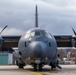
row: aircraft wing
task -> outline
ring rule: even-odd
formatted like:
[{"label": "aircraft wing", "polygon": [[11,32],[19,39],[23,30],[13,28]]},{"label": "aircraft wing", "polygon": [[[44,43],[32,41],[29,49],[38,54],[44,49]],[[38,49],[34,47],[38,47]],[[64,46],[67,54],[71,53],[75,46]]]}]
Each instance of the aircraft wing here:
[{"label": "aircraft wing", "polygon": [[57,47],[71,47],[76,46],[75,41],[76,38],[72,37],[72,35],[54,35],[55,38],[57,43]]},{"label": "aircraft wing", "polygon": [[18,43],[21,36],[2,36],[3,40],[4,44],[3,42],[2,48],[7,48],[18,47]]},{"label": "aircraft wing", "polygon": [[[72,37],[72,35],[54,35],[55,38],[57,43],[57,47],[71,47],[75,46],[76,48],[76,42],[75,44],[76,38],[76,37]],[[9,48],[14,47],[18,47],[18,43],[21,36],[2,36],[3,38],[4,43],[3,44],[2,48]]]}]

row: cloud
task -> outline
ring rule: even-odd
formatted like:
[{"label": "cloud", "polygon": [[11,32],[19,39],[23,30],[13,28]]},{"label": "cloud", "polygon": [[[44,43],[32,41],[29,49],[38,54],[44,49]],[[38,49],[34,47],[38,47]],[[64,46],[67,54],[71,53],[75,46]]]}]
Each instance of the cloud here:
[{"label": "cloud", "polygon": [[68,5],[72,6],[76,6],[76,0],[33,0],[36,1],[40,1],[54,5],[59,6],[68,6]]},{"label": "cloud", "polygon": [[[24,34],[24,31],[14,28],[9,28],[11,29],[7,29],[3,31],[1,35],[19,35]],[[0,32],[2,29],[3,28],[0,28]]]},{"label": "cloud", "polygon": [[76,26],[76,1],[74,0],[0,0],[0,26],[1,28],[6,25],[8,25],[8,30],[7,30],[9,34],[15,34],[16,31],[18,35],[19,34],[23,34],[23,32],[25,32],[29,29],[34,27],[35,23],[35,7],[36,3],[38,5],[39,21],[39,26],[42,28],[47,30],[53,34],[72,34],[72,32],[70,24],[76,29],[75,24]]}]

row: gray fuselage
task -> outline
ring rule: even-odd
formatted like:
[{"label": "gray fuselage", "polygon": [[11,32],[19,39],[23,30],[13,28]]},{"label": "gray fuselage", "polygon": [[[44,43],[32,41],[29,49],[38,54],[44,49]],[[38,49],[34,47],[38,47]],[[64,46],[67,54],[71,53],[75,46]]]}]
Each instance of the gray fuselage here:
[{"label": "gray fuselage", "polygon": [[[28,31],[21,37],[18,45],[18,49],[20,53],[21,57],[21,58],[23,61],[24,62],[27,64],[36,63],[40,63],[49,64],[51,62],[57,62],[57,46],[56,41],[53,36],[44,30],[43,29],[35,28],[33,29],[32,29]],[[36,60],[40,60],[40,62],[36,62]]]}]

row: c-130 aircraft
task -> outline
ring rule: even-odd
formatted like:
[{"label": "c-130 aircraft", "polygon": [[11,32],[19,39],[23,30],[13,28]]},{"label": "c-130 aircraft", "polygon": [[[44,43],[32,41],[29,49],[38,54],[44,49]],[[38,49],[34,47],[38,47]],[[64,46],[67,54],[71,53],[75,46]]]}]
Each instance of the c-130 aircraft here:
[{"label": "c-130 aircraft", "polygon": [[[17,66],[18,64],[19,68],[23,68],[25,65],[29,64],[33,66],[34,71],[37,71],[37,68],[39,71],[43,71],[42,70],[43,65],[47,65],[51,66],[51,69],[56,68],[56,67],[60,69],[62,68],[60,67],[58,62],[57,47],[57,42],[54,37],[54,36],[49,33],[46,31],[40,28],[38,28],[38,14],[37,5],[36,5],[35,20],[35,28],[29,30],[23,35],[22,36],[19,41],[18,45],[19,55],[16,59],[17,59]],[[61,38],[66,38],[67,40],[68,37],[61,36],[63,37]]]},{"label": "c-130 aircraft", "polygon": [[12,47],[18,47],[18,52],[19,53],[15,54],[14,55],[16,59],[16,63],[18,67],[19,65],[19,68],[23,68],[25,65],[29,65],[28,64],[33,66],[34,71],[38,71],[36,70],[42,71],[42,67],[45,65],[47,65],[51,66],[51,69],[56,68],[62,69],[61,68],[59,65],[58,61],[57,48],[58,47],[74,47],[75,45],[75,37],[69,36],[71,35],[67,36],[63,35],[64,36],[60,35],[62,36],[57,35],[59,36],[54,36],[49,33],[46,31],[40,28],[38,28],[38,13],[37,6],[36,4],[35,24],[35,28],[28,30],[24,35],[20,36],[3,36],[4,42],[3,46],[1,47],[9,47],[7,48]]},{"label": "c-130 aircraft", "polygon": [[30,64],[33,65],[34,69],[34,71],[37,71],[38,68],[40,72],[41,70],[42,72],[42,66],[46,64],[49,64],[52,68],[56,68],[57,67],[61,69],[62,68],[58,65],[58,61],[57,58],[58,60],[57,53],[57,46],[56,41],[54,37],[54,36],[51,35],[51,34],[44,30],[40,28],[38,28],[38,17],[37,6],[36,4],[36,8],[35,21],[35,26],[36,28],[31,29],[26,32],[20,39],[18,44],[18,48],[20,57],[18,59],[17,57],[18,64],[16,64],[20,67],[18,68],[24,68],[22,67],[26,64]]}]

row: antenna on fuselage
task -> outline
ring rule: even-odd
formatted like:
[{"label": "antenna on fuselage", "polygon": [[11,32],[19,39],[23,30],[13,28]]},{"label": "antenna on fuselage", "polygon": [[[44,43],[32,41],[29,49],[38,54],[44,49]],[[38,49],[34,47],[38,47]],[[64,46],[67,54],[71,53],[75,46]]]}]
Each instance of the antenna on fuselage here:
[{"label": "antenna on fuselage", "polygon": [[1,30],[0,34],[1,36],[2,32],[8,27],[7,25]]},{"label": "antenna on fuselage", "polygon": [[35,13],[35,27],[38,27],[38,11],[37,6],[36,4]]}]

